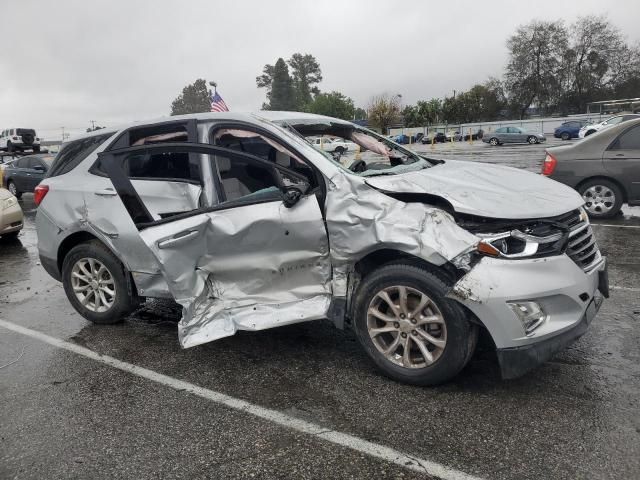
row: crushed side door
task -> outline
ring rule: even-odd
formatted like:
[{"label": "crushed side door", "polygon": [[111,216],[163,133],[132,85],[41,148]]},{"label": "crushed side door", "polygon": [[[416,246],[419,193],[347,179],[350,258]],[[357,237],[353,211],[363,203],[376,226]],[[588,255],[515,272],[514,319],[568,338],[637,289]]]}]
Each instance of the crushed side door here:
[{"label": "crushed side door", "polygon": [[[257,330],[326,317],[331,298],[330,281],[331,273],[327,235],[319,204],[313,191],[303,196],[290,208],[283,202],[282,185],[270,184],[264,177],[286,169],[254,157],[218,147],[189,144],[168,144],[145,147],[149,149],[179,151],[209,156],[216,165],[224,163],[232,174],[236,165],[250,166],[253,183],[242,184],[239,179],[228,176],[224,181],[230,190],[227,201],[211,207],[198,209],[159,220],[153,218],[122,169],[122,155],[105,155],[104,163],[117,191],[132,219],[140,231],[140,237],[158,261],[173,297],[183,306],[183,317],[179,325],[179,336],[182,347],[189,347],[232,335],[238,330]],[[287,171],[288,177],[297,175]],[[231,193],[241,196],[233,199]]]}]

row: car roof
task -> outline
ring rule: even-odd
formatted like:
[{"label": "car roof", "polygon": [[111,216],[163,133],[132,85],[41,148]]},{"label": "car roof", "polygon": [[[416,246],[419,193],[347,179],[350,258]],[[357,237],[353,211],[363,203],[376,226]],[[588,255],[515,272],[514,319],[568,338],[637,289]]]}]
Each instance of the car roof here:
[{"label": "car roof", "polygon": [[214,120],[218,121],[223,120],[255,122],[258,119],[269,121],[275,123],[287,123],[293,126],[298,125],[338,124],[354,128],[355,124],[344,120],[332,117],[303,112],[279,111],[258,111],[254,112],[210,112],[160,117],[132,122],[117,127],[101,129],[81,134],[73,137],[63,144],[63,146],[71,142],[83,139],[106,134],[113,135],[120,131],[137,126],[149,126],[158,123],[162,123],[174,121],[181,121],[194,119],[198,121]]}]

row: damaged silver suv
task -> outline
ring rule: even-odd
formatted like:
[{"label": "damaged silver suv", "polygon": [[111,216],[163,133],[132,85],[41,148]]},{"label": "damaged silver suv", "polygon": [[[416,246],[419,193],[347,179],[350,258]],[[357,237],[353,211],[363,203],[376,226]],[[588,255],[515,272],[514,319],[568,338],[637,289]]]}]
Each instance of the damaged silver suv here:
[{"label": "damaged silver suv", "polygon": [[[349,122],[317,115],[262,111],[256,114],[221,113],[189,115],[96,132],[64,144],[45,180],[36,188],[38,244],[42,265],[55,278],[62,281],[69,300],[81,315],[96,323],[116,323],[146,297],[171,297],[184,307],[178,330],[181,346],[191,347],[234,334],[238,330],[259,330],[311,320],[331,319],[339,328],[350,324],[368,355],[384,373],[399,381],[422,385],[438,384],[454,377],[472,357],[480,330],[485,330],[495,343],[503,377],[513,379],[541,363],[584,333],[608,292],[606,259],[600,254],[580,197],[574,190],[541,176],[501,166],[429,159]],[[352,141],[358,147],[336,157],[317,149],[306,139],[324,136]]]}]

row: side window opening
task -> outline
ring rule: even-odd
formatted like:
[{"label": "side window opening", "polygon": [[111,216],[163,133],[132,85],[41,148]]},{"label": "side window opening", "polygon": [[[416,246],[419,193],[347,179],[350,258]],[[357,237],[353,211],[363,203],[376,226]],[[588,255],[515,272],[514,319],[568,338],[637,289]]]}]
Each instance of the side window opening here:
[{"label": "side window opening", "polygon": [[640,124],[627,130],[617,137],[617,138],[612,144],[609,149],[612,150],[640,150]]},{"label": "side window opening", "polygon": [[[312,169],[302,160],[285,146],[267,137],[248,130],[223,128],[215,131],[213,137],[213,141],[214,145],[246,153],[280,166],[290,170],[294,173],[305,178],[307,183],[314,189],[318,186],[316,177]],[[297,179],[291,184],[299,183],[301,179]],[[296,178],[293,174],[290,178]]]},{"label": "side window opening", "polygon": [[248,160],[216,156],[215,160],[222,188],[222,194],[221,203],[237,201],[243,199],[249,200],[252,199],[256,200],[261,196],[278,194],[281,182],[279,178],[276,169]]}]

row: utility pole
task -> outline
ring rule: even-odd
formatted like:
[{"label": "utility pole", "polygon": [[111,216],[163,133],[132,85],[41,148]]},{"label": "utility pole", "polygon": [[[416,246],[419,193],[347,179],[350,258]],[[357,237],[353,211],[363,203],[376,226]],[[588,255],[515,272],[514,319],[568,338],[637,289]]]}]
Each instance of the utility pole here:
[{"label": "utility pole", "polygon": [[90,120],[90,121],[92,125],[92,126],[91,130],[94,131],[95,129],[95,120]]},{"label": "utility pole", "polygon": [[62,139],[63,143],[65,139],[65,133],[64,131],[65,127],[63,126],[61,127],[62,131]]}]

